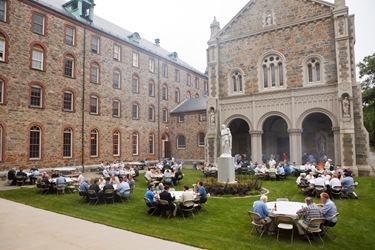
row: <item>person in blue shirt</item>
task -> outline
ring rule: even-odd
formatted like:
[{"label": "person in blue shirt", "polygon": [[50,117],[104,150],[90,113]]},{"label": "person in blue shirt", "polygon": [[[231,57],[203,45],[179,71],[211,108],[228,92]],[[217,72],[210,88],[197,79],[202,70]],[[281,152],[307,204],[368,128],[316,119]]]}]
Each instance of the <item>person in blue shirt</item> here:
[{"label": "person in blue shirt", "polygon": [[320,210],[325,219],[324,225],[326,226],[333,227],[335,226],[337,222],[337,218],[332,218],[336,213],[337,215],[337,209],[335,203],[331,201],[329,196],[326,192],[322,192],[320,195],[321,201],[322,199],[323,204],[318,204],[316,205],[322,209]]},{"label": "person in blue shirt", "polygon": [[203,185],[203,182],[200,181],[199,183],[198,181],[196,186],[194,186],[194,190],[197,186],[199,188],[196,191],[196,195],[199,196],[199,200],[195,202],[198,203],[206,203],[207,199],[207,193]]},{"label": "person in blue shirt", "polygon": [[86,195],[87,193],[87,191],[89,188],[90,179],[85,179],[83,183],[82,181],[82,184],[81,184],[79,189],[82,195]]},{"label": "person in blue shirt", "polygon": [[274,234],[275,228],[274,221],[269,216],[269,211],[266,204],[268,199],[269,198],[265,195],[262,195],[259,201],[255,202],[253,208],[253,212],[259,214],[260,218],[259,220],[253,222],[260,224],[267,225],[266,227],[268,231],[269,234]]},{"label": "person in blue shirt", "polygon": [[125,175],[123,178],[123,180],[120,184],[117,189],[117,195],[121,197],[128,198],[130,194],[130,187],[127,181],[128,181]]},{"label": "person in blue shirt", "polygon": [[65,177],[61,176],[59,176],[56,180],[55,182],[57,184],[55,185],[64,184],[66,183],[66,181]]},{"label": "person in blue shirt", "polygon": [[341,182],[342,190],[348,193],[352,193],[357,200],[358,198],[358,197],[354,191],[354,189],[350,186],[353,185],[354,185],[354,180],[351,176],[351,173],[344,172],[343,174],[343,178]]}]

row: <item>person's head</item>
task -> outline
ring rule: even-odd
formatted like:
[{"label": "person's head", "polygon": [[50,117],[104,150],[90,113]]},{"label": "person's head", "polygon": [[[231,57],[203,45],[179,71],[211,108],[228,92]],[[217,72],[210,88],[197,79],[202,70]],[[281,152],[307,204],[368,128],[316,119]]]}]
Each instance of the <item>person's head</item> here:
[{"label": "person's head", "polygon": [[113,173],[111,176],[111,179],[115,180],[115,176],[116,177]]},{"label": "person's head", "polygon": [[85,182],[89,184],[90,182],[90,178],[87,178],[86,177]]},{"label": "person's head", "polygon": [[320,197],[323,203],[324,203],[331,198],[329,197],[328,193],[324,192],[323,191],[320,195]]},{"label": "person's head", "polygon": [[306,197],[305,199],[305,203],[308,205],[312,204],[313,203],[313,199],[310,197]]},{"label": "person's head", "polygon": [[168,192],[169,190],[169,185],[165,185],[164,190]]},{"label": "person's head", "polygon": [[134,179],[133,178],[133,176],[129,174],[127,174],[127,178],[130,180]]},{"label": "person's head", "polygon": [[265,204],[267,202],[268,198],[266,195],[262,195],[260,198],[260,200],[264,202]]},{"label": "person's head", "polygon": [[184,187],[184,191],[185,191],[189,190],[189,186],[185,185],[184,185],[183,189]]},{"label": "person's head", "polygon": [[202,181],[198,181],[200,182],[197,182],[198,187],[203,186],[203,182]]},{"label": "person's head", "polygon": [[97,179],[94,179],[94,183],[97,184],[99,183],[99,179],[95,178]]},{"label": "person's head", "polygon": [[164,187],[163,183],[159,183],[159,185],[158,185],[160,190],[163,190],[164,188]]},{"label": "person's head", "polygon": [[148,187],[149,190],[153,191],[155,189],[155,185],[154,184],[150,184]]}]

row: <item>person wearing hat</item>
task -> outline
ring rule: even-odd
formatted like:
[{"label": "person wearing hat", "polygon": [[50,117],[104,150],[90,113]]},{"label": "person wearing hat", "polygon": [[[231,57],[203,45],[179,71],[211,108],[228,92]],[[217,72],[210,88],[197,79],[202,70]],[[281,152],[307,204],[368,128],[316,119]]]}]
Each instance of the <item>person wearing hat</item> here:
[{"label": "person wearing hat", "polygon": [[324,167],[325,170],[329,171],[332,164],[332,159],[328,159],[325,164]]}]

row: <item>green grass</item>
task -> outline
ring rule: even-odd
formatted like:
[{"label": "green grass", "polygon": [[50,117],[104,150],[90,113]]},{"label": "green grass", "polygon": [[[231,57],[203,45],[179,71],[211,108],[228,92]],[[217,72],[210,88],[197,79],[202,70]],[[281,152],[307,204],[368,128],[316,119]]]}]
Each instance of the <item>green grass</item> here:
[{"label": "green grass", "polygon": [[[251,224],[247,212],[251,209],[254,201],[260,197],[235,198],[231,197],[219,198],[210,198],[206,206],[210,212],[204,211],[196,215],[194,220],[190,217],[185,220],[181,217],[174,218],[169,220],[155,216],[150,217],[147,213],[147,208],[144,203],[143,198],[146,188],[143,176],[140,176],[130,202],[123,204],[89,206],[85,204],[79,204],[80,198],[78,194],[56,195],[40,195],[37,188],[27,188],[0,192],[0,197],[47,210],[135,232],[178,242],[206,249],[287,249],[291,248],[289,235],[284,235],[278,244],[275,236],[264,236],[261,240],[255,232],[250,236]],[[313,249],[371,249],[375,242],[374,238],[370,234],[375,231],[375,217],[374,213],[375,197],[375,178],[355,178],[359,183],[356,192],[359,196],[360,200],[333,200],[336,204],[340,214],[338,223],[334,229],[339,238],[333,241],[326,237],[324,238],[325,246],[318,240],[313,241]],[[278,197],[286,197],[290,200],[303,202],[305,197],[297,189],[294,177],[281,182],[263,181],[263,187],[269,190],[269,201],[274,200]],[[181,190],[184,184],[190,185],[201,179],[201,171],[184,170],[185,177],[176,189]],[[299,239],[295,230],[295,237],[292,248],[299,248],[310,247],[308,243]],[[316,203],[320,203],[320,199],[315,198]]]}]

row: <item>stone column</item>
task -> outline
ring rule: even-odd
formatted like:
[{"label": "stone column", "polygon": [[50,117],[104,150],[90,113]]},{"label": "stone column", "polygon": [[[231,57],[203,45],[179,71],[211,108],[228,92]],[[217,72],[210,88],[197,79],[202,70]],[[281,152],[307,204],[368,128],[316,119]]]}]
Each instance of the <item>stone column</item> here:
[{"label": "stone column", "polygon": [[290,162],[296,162],[296,164],[301,164],[302,162],[302,134],[303,130],[301,129],[288,129],[289,136],[290,154]]},{"label": "stone column", "polygon": [[340,134],[340,127],[333,127],[332,130],[334,134],[334,152],[335,154],[334,159],[334,163],[337,165],[342,165],[341,158],[341,151]]},{"label": "stone column", "polygon": [[263,131],[250,131],[251,139],[251,147],[252,161],[253,163],[256,161],[259,163],[263,162],[262,161],[262,137]]}]

